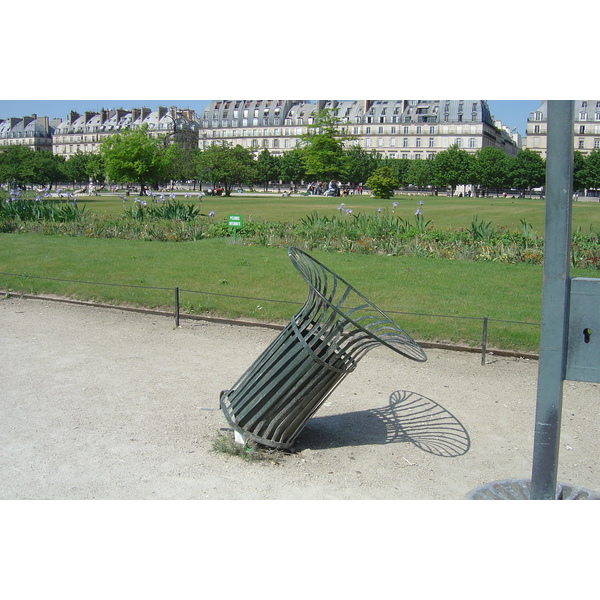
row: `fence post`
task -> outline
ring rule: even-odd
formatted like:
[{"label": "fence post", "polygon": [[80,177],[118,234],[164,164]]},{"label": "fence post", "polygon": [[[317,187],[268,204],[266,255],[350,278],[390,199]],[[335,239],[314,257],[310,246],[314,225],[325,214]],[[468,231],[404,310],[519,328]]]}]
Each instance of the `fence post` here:
[{"label": "fence post", "polygon": [[487,337],[488,317],[484,315],[483,320],[482,346],[481,365],[485,365],[486,352],[487,342]]},{"label": "fence post", "polygon": [[174,295],[175,307],[175,327],[179,327],[180,308],[179,305],[179,288],[177,287],[176,286]]}]

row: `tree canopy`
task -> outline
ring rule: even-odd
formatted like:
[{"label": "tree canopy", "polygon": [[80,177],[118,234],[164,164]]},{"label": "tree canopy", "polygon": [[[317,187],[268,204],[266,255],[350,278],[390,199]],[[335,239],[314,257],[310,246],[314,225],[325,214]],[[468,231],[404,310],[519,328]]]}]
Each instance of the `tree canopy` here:
[{"label": "tree canopy", "polygon": [[226,196],[230,196],[233,187],[254,183],[256,175],[256,166],[252,151],[239,145],[234,147],[224,144],[216,144],[210,146],[200,153],[198,162],[199,174],[204,181],[210,181],[214,187],[222,186]]},{"label": "tree canopy", "polygon": [[172,146],[165,147],[161,139],[150,136],[145,125],[137,129],[124,131],[113,135],[105,140],[101,146],[101,154],[104,160],[107,177],[112,180],[139,184],[141,190],[146,183],[155,186],[160,182],[168,178],[169,150]]},{"label": "tree canopy", "polygon": [[306,176],[318,180],[340,179],[345,171],[347,160],[347,155],[344,149],[344,142],[350,139],[341,132],[338,127],[340,120],[329,108],[318,112],[313,122],[307,126],[308,132],[300,137],[302,141],[304,150],[303,159]]}]

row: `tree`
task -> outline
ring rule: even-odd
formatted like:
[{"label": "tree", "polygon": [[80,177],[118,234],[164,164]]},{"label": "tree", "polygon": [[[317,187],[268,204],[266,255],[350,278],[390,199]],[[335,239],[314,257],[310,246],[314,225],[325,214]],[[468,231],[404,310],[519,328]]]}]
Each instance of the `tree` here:
[{"label": "tree", "polygon": [[469,153],[455,145],[451,145],[448,149],[437,154],[433,160],[434,164],[434,174],[436,185],[449,186],[451,189],[451,195],[453,195],[457,185],[467,184],[471,182],[473,174],[473,158]]},{"label": "tree", "polygon": [[53,154],[47,151],[37,151],[31,152],[32,156],[29,162],[29,181],[34,184],[52,186],[52,185],[65,180],[65,161],[64,157]]},{"label": "tree", "polygon": [[574,151],[573,176],[573,191],[580,190],[586,187],[586,157],[580,151],[576,150]]},{"label": "tree", "polygon": [[366,182],[379,166],[380,159],[377,154],[368,151],[358,145],[351,145],[345,152],[346,157],[345,168],[343,175],[343,179],[353,185]]},{"label": "tree", "polygon": [[85,153],[78,151],[66,160],[64,167],[65,173],[68,180],[82,184],[91,181],[101,181],[104,177],[104,163],[101,155],[94,153]]},{"label": "tree", "polygon": [[297,147],[285,153],[281,156],[279,167],[279,178],[284,182],[288,182],[297,185],[305,178],[305,173],[303,156],[304,154],[304,148]]},{"label": "tree", "polygon": [[585,159],[585,166],[583,172],[583,180],[586,188],[595,189],[595,190],[600,189],[600,150],[593,150]]},{"label": "tree", "polygon": [[210,181],[214,187],[223,186],[226,196],[230,196],[232,188],[245,184],[251,184],[256,178],[256,163],[251,150],[238,145],[231,147],[227,143],[211,145],[201,153],[199,159],[199,167],[202,180]]},{"label": "tree", "polygon": [[372,190],[373,194],[376,198],[387,199],[394,195],[394,190],[398,185],[398,181],[389,167],[379,167],[366,182],[366,186]]},{"label": "tree", "polygon": [[10,146],[0,150],[0,181],[10,184],[24,185],[29,182],[30,172],[29,166],[33,152],[28,148],[24,146]]},{"label": "tree", "polygon": [[529,149],[523,149],[518,151],[517,155],[509,161],[509,175],[513,186],[521,191],[530,190],[535,187],[539,187],[545,184],[545,161],[539,154]]},{"label": "tree", "polygon": [[494,189],[498,195],[500,189],[510,186],[509,169],[509,156],[501,149],[491,146],[487,146],[477,151],[475,155],[474,168],[474,180],[476,184],[484,188],[485,190]]},{"label": "tree", "polygon": [[125,131],[113,135],[105,140],[101,146],[101,154],[104,160],[108,178],[114,181],[120,181],[139,185],[142,194],[144,185],[148,184],[154,187],[161,181],[168,179],[168,168],[169,164],[167,150],[160,138],[154,138],[149,135],[145,125],[138,129]]},{"label": "tree", "polygon": [[409,163],[404,174],[404,178],[407,184],[419,187],[425,187],[431,184],[434,179],[433,165],[434,166],[433,160],[429,159],[424,160],[422,159],[413,160],[415,159],[409,161]]},{"label": "tree", "polygon": [[23,186],[27,184],[50,185],[65,179],[64,166],[64,159],[47,151],[34,151],[24,146],[11,146],[0,151],[0,181]]},{"label": "tree", "polygon": [[262,184],[265,192],[268,191],[268,187],[270,182],[279,180],[279,164],[278,157],[271,155],[268,149],[264,148],[258,156],[256,163],[256,182]]},{"label": "tree", "polygon": [[308,177],[320,180],[340,179],[346,168],[346,154],[344,150],[344,142],[350,139],[338,130],[340,121],[329,108],[318,112],[313,123],[308,125],[306,134],[300,136],[305,150],[303,157],[305,170]]}]

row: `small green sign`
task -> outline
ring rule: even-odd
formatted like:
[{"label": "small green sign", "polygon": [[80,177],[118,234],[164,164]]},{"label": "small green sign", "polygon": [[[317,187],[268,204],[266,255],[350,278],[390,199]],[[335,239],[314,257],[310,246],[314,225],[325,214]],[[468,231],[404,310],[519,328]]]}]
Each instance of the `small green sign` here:
[{"label": "small green sign", "polygon": [[231,227],[238,227],[242,226],[243,223],[242,218],[240,215],[229,215],[228,218],[228,225]]}]

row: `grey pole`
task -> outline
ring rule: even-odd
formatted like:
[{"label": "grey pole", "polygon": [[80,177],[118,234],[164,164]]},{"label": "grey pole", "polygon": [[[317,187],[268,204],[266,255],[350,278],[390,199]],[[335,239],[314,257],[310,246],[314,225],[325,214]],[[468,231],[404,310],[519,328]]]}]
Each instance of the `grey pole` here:
[{"label": "grey pole", "polygon": [[569,269],[570,257],[572,187],[573,171],[573,101],[548,101],[548,141],[546,167],[546,193],[545,232],[540,349],[531,490],[531,499],[554,499],[556,494],[563,386],[565,377],[570,289]]}]

